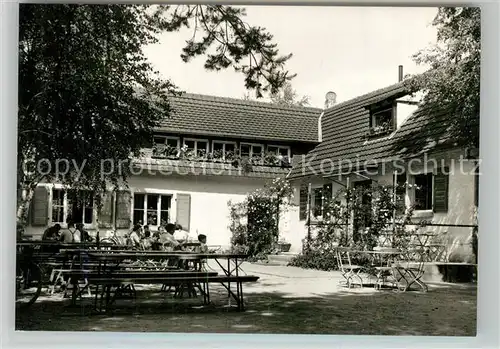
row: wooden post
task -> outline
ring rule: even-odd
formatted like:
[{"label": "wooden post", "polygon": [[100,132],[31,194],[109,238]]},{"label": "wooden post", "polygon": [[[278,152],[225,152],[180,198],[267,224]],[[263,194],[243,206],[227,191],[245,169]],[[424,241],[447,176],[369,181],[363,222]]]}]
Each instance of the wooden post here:
[{"label": "wooden post", "polygon": [[310,248],[311,236],[311,203],[312,187],[310,181],[308,184],[308,190],[307,209],[307,223],[308,227],[307,238],[307,250],[309,253]]},{"label": "wooden post", "polygon": [[[349,226],[350,222],[349,218],[351,213],[349,211],[349,201],[347,197],[346,200],[346,210],[348,210],[348,212],[346,212],[346,218],[347,216],[346,223],[346,229],[345,233],[346,239],[346,244],[348,244],[349,238]],[[349,190],[350,188],[350,179],[348,175],[346,178],[346,190]]]}]

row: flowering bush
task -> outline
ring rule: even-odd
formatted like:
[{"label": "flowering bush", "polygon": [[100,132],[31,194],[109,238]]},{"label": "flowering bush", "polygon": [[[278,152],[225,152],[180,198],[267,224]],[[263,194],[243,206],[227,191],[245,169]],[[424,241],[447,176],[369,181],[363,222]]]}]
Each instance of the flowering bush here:
[{"label": "flowering bush", "polygon": [[240,155],[238,151],[228,151],[216,150],[212,152],[206,152],[206,150],[199,150],[197,153],[185,146],[179,149],[179,148],[164,144],[155,144],[152,149],[152,156],[155,158],[162,158],[174,160],[183,159],[194,161],[203,161],[229,163],[236,167],[241,167],[247,172],[251,171],[252,165],[291,167],[291,163],[288,157],[275,154],[271,152],[267,152],[261,156],[254,156],[250,157]]},{"label": "flowering bush", "polygon": [[249,195],[243,202],[237,203],[228,202],[231,222],[230,229],[232,233],[231,243],[234,251],[241,251],[243,248],[252,257],[264,258],[266,254],[274,252],[279,239],[279,218],[281,213],[285,212],[290,204],[290,200],[293,192],[289,182],[282,178],[278,178],[263,188],[257,190]]},{"label": "flowering bush", "polygon": [[[400,206],[404,205],[400,197],[394,200],[394,186],[375,185],[367,187],[358,187],[339,190],[332,199],[328,200],[323,207],[323,220],[318,223],[317,235],[308,242],[308,247],[303,254],[291,261],[290,265],[305,267],[315,266],[319,269],[328,270],[334,266],[331,261],[335,259],[335,247],[339,246],[350,247],[356,250],[372,250],[378,243],[382,232],[393,231],[394,237],[393,241],[394,247],[404,247],[409,243],[407,225],[411,223],[412,209],[405,211]],[[364,265],[369,262],[367,258],[353,255],[353,263]],[[394,212],[405,212],[404,215],[394,217]]]}]

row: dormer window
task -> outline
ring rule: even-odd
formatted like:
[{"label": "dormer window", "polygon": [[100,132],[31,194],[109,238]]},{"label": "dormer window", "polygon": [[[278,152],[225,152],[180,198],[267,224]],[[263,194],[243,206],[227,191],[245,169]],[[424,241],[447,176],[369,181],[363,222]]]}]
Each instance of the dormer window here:
[{"label": "dormer window", "polygon": [[373,137],[382,136],[392,132],[395,128],[395,116],[396,112],[394,103],[386,103],[376,106],[370,107],[370,128],[368,134],[369,137]]}]

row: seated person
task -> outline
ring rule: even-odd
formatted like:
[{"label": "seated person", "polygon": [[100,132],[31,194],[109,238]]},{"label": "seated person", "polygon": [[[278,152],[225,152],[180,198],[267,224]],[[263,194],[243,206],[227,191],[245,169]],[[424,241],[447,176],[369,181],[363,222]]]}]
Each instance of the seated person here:
[{"label": "seated person", "polygon": [[162,234],[162,241],[164,245],[166,244],[174,250],[178,250],[182,248],[182,244],[175,239],[174,234],[176,229],[176,225],[171,223],[168,223],[166,227],[166,234]]},{"label": "seated person", "polygon": [[135,225],[134,225],[133,229],[129,236],[129,243],[134,247],[140,247],[141,242],[140,235],[141,225],[137,224]]},{"label": "seated person", "polygon": [[206,235],[202,234],[199,234],[198,237],[198,241],[200,242],[200,246],[197,246],[195,250],[195,252],[200,253],[208,253],[207,239]]},{"label": "seated person", "polygon": [[71,220],[70,222],[69,220],[67,229],[64,230],[61,235],[60,240],[64,243],[77,243],[81,242],[80,232],[76,230],[75,225]]},{"label": "seated person", "polygon": [[151,233],[149,230],[149,229],[144,231],[144,236],[142,240],[141,241],[141,246],[144,250],[148,250],[152,249],[152,240]]},{"label": "seated person", "polygon": [[197,235],[186,230],[180,225],[176,223],[176,230],[174,234],[174,238],[179,241],[186,242],[196,242],[197,240]]},{"label": "seated person", "polygon": [[80,234],[82,242],[89,242],[93,241],[93,239],[88,232],[84,230],[84,224],[82,223],[77,223],[76,225],[76,229]]},{"label": "seated person", "polygon": [[46,229],[43,234],[42,239],[44,241],[51,240],[56,241],[60,239],[59,235],[61,230],[61,226],[58,223],[53,226]]}]

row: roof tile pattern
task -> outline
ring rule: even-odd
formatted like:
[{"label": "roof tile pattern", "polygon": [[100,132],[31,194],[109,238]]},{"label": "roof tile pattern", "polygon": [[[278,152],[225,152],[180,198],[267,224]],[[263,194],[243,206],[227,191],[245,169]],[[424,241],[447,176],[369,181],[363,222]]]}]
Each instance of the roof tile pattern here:
[{"label": "roof tile pattern", "polygon": [[317,146],[305,157],[305,161],[296,164],[290,174],[290,179],[314,175],[322,176],[344,171],[347,167],[371,164],[398,158],[412,157],[438,147],[450,146],[451,141],[447,136],[447,125],[446,121],[450,115],[446,113],[431,112],[419,109],[403,123],[399,129],[389,136],[378,139],[365,140],[363,137],[369,129],[369,120],[370,113],[367,106],[389,98],[399,98],[408,95],[404,83],[399,83],[356,98],[334,106],[326,110],[322,120],[323,142]]},{"label": "roof tile pattern", "polygon": [[171,103],[173,110],[171,117],[165,120],[158,131],[211,136],[221,136],[250,139],[305,142],[314,143],[318,141],[317,126],[319,117],[321,113],[321,109],[305,107],[287,107],[279,106],[268,103],[202,95],[194,94],[184,94],[180,96],[171,96]]}]

